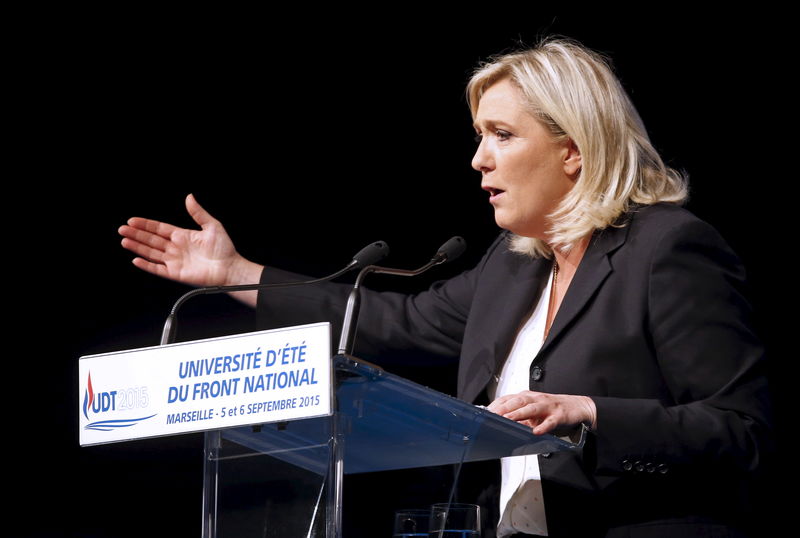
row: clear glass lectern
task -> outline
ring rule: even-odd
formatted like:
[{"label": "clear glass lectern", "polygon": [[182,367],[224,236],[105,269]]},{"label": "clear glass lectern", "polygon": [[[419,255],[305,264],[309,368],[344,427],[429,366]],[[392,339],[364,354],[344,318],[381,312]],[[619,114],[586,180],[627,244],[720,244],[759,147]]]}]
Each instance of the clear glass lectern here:
[{"label": "clear glass lectern", "polygon": [[309,537],[342,538],[342,487],[345,474],[424,467],[492,459],[513,455],[545,453],[579,448],[583,443],[582,437],[574,443],[551,435],[534,436],[528,428],[483,409],[412,382],[352,356],[338,355],[333,358],[336,402],[333,416],[212,431],[206,434],[203,503],[203,537]]}]

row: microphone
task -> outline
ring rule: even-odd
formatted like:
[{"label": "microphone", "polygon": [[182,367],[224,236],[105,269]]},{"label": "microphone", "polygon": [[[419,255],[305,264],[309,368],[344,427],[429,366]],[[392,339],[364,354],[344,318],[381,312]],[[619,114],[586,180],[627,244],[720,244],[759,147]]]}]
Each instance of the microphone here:
[{"label": "microphone", "polygon": [[197,295],[222,293],[304,285],[318,283],[334,279],[354,269],[370,267],[390,254],[388,245],[382,241],[376,241],[362,248],[345,267],[334,273],[324,277],[310,280],[281,283],[262,284],[258,283],[250,284],[223,286],[217,286],[197,288],[186,293],[177,300],[173,306],[163,328],[160,345],[166,345],[174,342],[177,323],[177,313],[180,307],[189,299]]},{"label": "microphone", "polygon": [[338,352],[340,354],[352,354],[353,345],[360,307],[360,286],[366,275],[371,273],[401,276],[416,276],[435,266],[452,261],[459,257],[466,250],[466,241],[462,238],[456,235],[444,243],[428,263],[414,270],[407,270],[369,265],[363,268],[358,275],[349,296],[345,313]]},{"label": "microphone", "polygon": [[352,269],[361,268],[374,264],[388,256],[390,250],[387,244],[382,241],[377,241],[366,246],[355,255],[350,263],[341,272],[341,274]]},{"label": "microphone", "polygon": [[462,237],[454,236],[444,243],[439,249],[433,259],[441,259],[440,263],[445,263],[454,260],[462,255],[466,248],[466,242]]}]

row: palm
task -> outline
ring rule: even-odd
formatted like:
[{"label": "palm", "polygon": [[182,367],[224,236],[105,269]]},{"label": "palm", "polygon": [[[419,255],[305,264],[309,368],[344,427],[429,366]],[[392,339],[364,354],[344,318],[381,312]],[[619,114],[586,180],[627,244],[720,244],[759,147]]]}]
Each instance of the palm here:
[{"label": "palm", "polygon": [[132,262],[138,267],[153,274],[184,283],[197,286],[212,286],[225,284],[233,264],[239,256],[231,240],[221,224],[209,214],[189,195],[186,201],[187,211],[202,229],[198,230],[184,229],[162,222],[136,217],[129,220],[127,225],[120,228],[119,232],[123,237],[122,246],[138,255]]}]

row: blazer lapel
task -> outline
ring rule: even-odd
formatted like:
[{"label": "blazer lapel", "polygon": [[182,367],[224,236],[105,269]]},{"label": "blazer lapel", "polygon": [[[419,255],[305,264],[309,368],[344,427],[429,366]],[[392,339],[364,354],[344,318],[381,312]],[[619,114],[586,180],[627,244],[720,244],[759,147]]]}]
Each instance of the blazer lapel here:
[{"label": "blazer lapel", "polygon": [[624,244],[629,226],[622,227],[609,227],[597,233],[593,238],[582,259],[553,322],[547,338],[540,349],[539,355],[548,350],[570,324],[575,317],[579,315],[595,292],[613,270],[609,258],[610,254]]},{"label": "blazer lapel", "polygon": [[546,284],[548,275],[552,266],[550,261],[546,259],[536,259],[525,263],[520,269],[519,274],[513,277],[504,291],[505,297],[505,305],[501,313],[491,321],[495,326],[494,330],[490,330],[486,333],[498,335],[494,341],[494,354],[495,360],[494,373],[498,375],[506,360],[520,328],[522,324],[538,302],[541,293]]},{"label": "blazer lapel", "polygon": [[545,283],[552,263],[546,259],[534,259],[509,252],[499,254],[506,258],[487,271],[486,277],[490,284],[478,288],[482,290],[475,299],[472,308],[474,313],[471,326],[478,329],[466,331],[459,372],[458,397],[473,402],[486,387],[492,376],[499,376],[521,323],[536,303]]}]

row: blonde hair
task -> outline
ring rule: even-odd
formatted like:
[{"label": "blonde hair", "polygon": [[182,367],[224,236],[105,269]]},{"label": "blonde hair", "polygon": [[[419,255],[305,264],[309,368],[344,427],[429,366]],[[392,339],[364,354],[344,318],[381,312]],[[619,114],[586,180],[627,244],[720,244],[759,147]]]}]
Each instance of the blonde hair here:
[{"label": "blonde hair", "polygon": [[[575,185],[551,215],[552,225],[549,235],[551,246],[567,251],[580,240],[595,231],[610,226],[634,204],[653,204],[659,202],[684,203],[688,193],[687,178],[681,173],[666,166],[651,143],[638,113],[604,57],[573,40],[562,38],[550,38],[531,49],[495,57],[475,71],[467,86],[467,98],[474,119],[482,95],[492,85],[502,79],[508,79],[520,89],[531,112],[557,139],[567,137],[574,142],[581,154],[581,168]],[[540,239],[514,236],[511,241],[512,250],[534,256],[551,257],[551,247]]]}]

